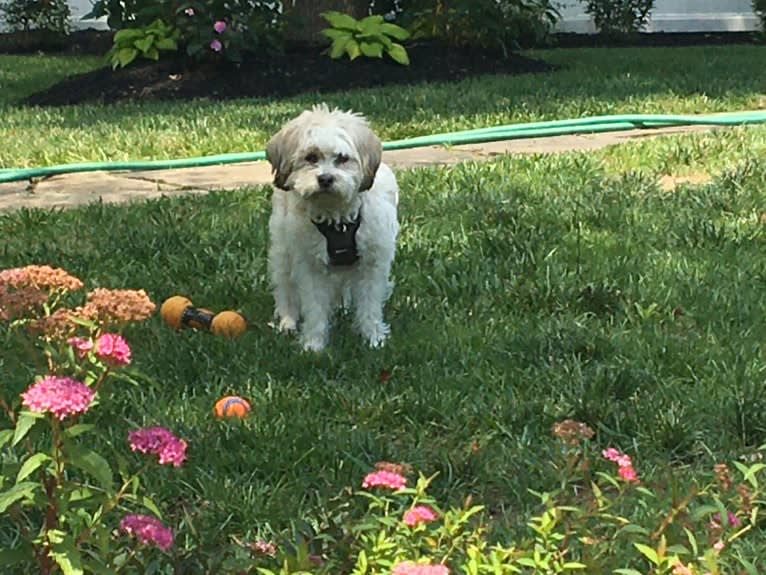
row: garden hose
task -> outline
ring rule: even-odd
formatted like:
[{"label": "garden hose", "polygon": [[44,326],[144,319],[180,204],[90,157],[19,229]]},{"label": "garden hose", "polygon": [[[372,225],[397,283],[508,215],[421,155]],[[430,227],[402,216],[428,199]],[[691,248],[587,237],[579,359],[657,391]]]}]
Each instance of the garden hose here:
[{"label": "garden hose", "polygon": [[[766,122],[766,111],[743,112],[699,115],[658,115],[646,114],[599,116],[577,119],[524,123],[422,136],[386,142],[382,145],[385,150],[398,150],[432,146],[448,146],[506,140],[619,131],[693,125],[716,126],[739,126]],[[0,169],[0,183],[29,180],[63,174],[99,171],[145,171],[221,165],[266,160],[265,151],[233,153],[181,159],[140,161],[75,163],[42,167]]]}]

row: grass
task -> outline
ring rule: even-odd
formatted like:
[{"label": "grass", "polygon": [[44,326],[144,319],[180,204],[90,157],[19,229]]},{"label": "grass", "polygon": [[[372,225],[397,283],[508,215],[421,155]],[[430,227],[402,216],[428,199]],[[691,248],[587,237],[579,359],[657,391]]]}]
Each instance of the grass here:
[{"label": "grass", "polygon": [[12,104],[18,98],[42,88],[60,76],[97,65],[95,60],[38,57],[34,58],[0,57],[0,85],[4,86],[0,98],[0,139],[6,143],[0,150],[0,167],[23,167],[82,161],[113,161],[133,159],[163,159],[262,149],[268,137],[287,119],[312,103],[320,101],[364,111],[384,140],[509,123],[623,113],[697,113],[766,108],[763,89],[766,72],[760,64],[766,53],[766,46],[742,46],[659,49],[612,49],[607,59],[599,49],[535,51],[531,54],[562,67],[552,74],[468,79],[458,84],[436,84],[383,88],[321,95],[310,94],[285,100],[244,100],[228,102],[141,103],[110,106],[86,105],[62,108],[25,108]]},{"label": "grass", "polygon": [[[396,288],[388,309],[394,337],[383,351],[368,350],[341,320],[328,353],[303,355],[294,340],[276,335],[267,326],[272,310],[266,280],[268,193],[263,188],[121,206],[97,204],[69,211],[21,210],[0,215],[0,268],[42,262],[64,267],[94,286],[145,288],[156,301],[181,293],[212,309],[241,308],[253,328],[235,342],[193,332],[172,333],[157,317],[129,332],[141,385],[120,384],[99,415],[104,445],[124,453],[127,430],[138,425],[167,425],[191,442],[188,466],[148,477],[148,487],[177,514],[183,507],[186,537],[191,522],[213,546],[232,535],[266,535],[299,520],[314,521],[345,486],[355,485],[376,460],[404,461],[427,474],[440,472],[434,487],[440,498],[459,504],[469,493],[510,521],[530,502],[527,490],[552,486],[550,425],[566,417],[585,421],[597,430],[599,445],[615,445],[631,452],[642,476],[661,469],[710,468],[715,462],[748,454],[766,441],[766,401],[763,394],[764,288],[764,196],[766,129],[760,127],[639,142],[595,153],[505,158],[494,162],[402,172],[402,237],[395,272]],[[210,415],[215,399],[232,392],[253,399],[253,416],[241,423],[220,423]],[[4,339],[0,362],[6,388],[18,393],[30,383],[31,371]],[[703,169],[715,178],[709,185],[681,187],[671,194],[657,186],[656,175]]]}]

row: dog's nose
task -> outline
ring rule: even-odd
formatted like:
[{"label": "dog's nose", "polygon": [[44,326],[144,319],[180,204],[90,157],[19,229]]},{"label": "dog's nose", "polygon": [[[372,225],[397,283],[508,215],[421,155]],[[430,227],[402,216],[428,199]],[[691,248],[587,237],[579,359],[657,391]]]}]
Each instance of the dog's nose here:
[{"label": "dog's nose", "polygon": [[319,174],[317,178],[318,183],[321,188],[327,188],[331,186],[334,182],[335,178],[332,174]]}]

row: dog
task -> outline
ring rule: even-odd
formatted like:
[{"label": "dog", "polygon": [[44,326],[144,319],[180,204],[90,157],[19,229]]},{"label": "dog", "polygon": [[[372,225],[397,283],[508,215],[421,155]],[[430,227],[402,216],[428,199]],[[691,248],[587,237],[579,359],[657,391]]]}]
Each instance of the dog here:
[{"label": "dog", "polygon": [[275,306],[275,326],[281,333],[298,331],[304,351],[321,351],[327,346],[332,318],[339,307],[353,310],[355,327],[372,348],[383,346],[391,331],[384,319],[384,308],[392,290],[390,275],[396,251],[399,230],[398,213],[399,187],[393,171],[382,161],[382,144],[362,115],[327,107],[324,103],[305,111],[287,123],[267,144],[266,156],[271,165],[273,177],[272,206],[269,224],[268,268]]}]

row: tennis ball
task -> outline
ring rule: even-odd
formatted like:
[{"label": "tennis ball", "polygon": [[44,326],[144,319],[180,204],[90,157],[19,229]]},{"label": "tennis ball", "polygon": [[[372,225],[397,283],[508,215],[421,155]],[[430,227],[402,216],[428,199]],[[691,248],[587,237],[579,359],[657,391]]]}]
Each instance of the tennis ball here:
[{"label": "tennis ball", "polygon": [[182,296],[174,296],[167,299],[162,305],[160,311],[160,315],[167,325],[175,329],[180,329],[182,326],[182,318],[185,310],[193,305],[189,299]]},{"label": "tennis ball", "polygon": [[214,334],[232,338],[242,335],[247,330],[247,323],[241,315],[233,311],[222,311],[213,318],[211,325],[211,330]]},{"label": "tennis ball", "polygon": [[225,396],[217,401],[214,408],[214,413],[217,418],[244,418],[249,414],[251,407],[249,403],[244,399],[238,396]]}]

